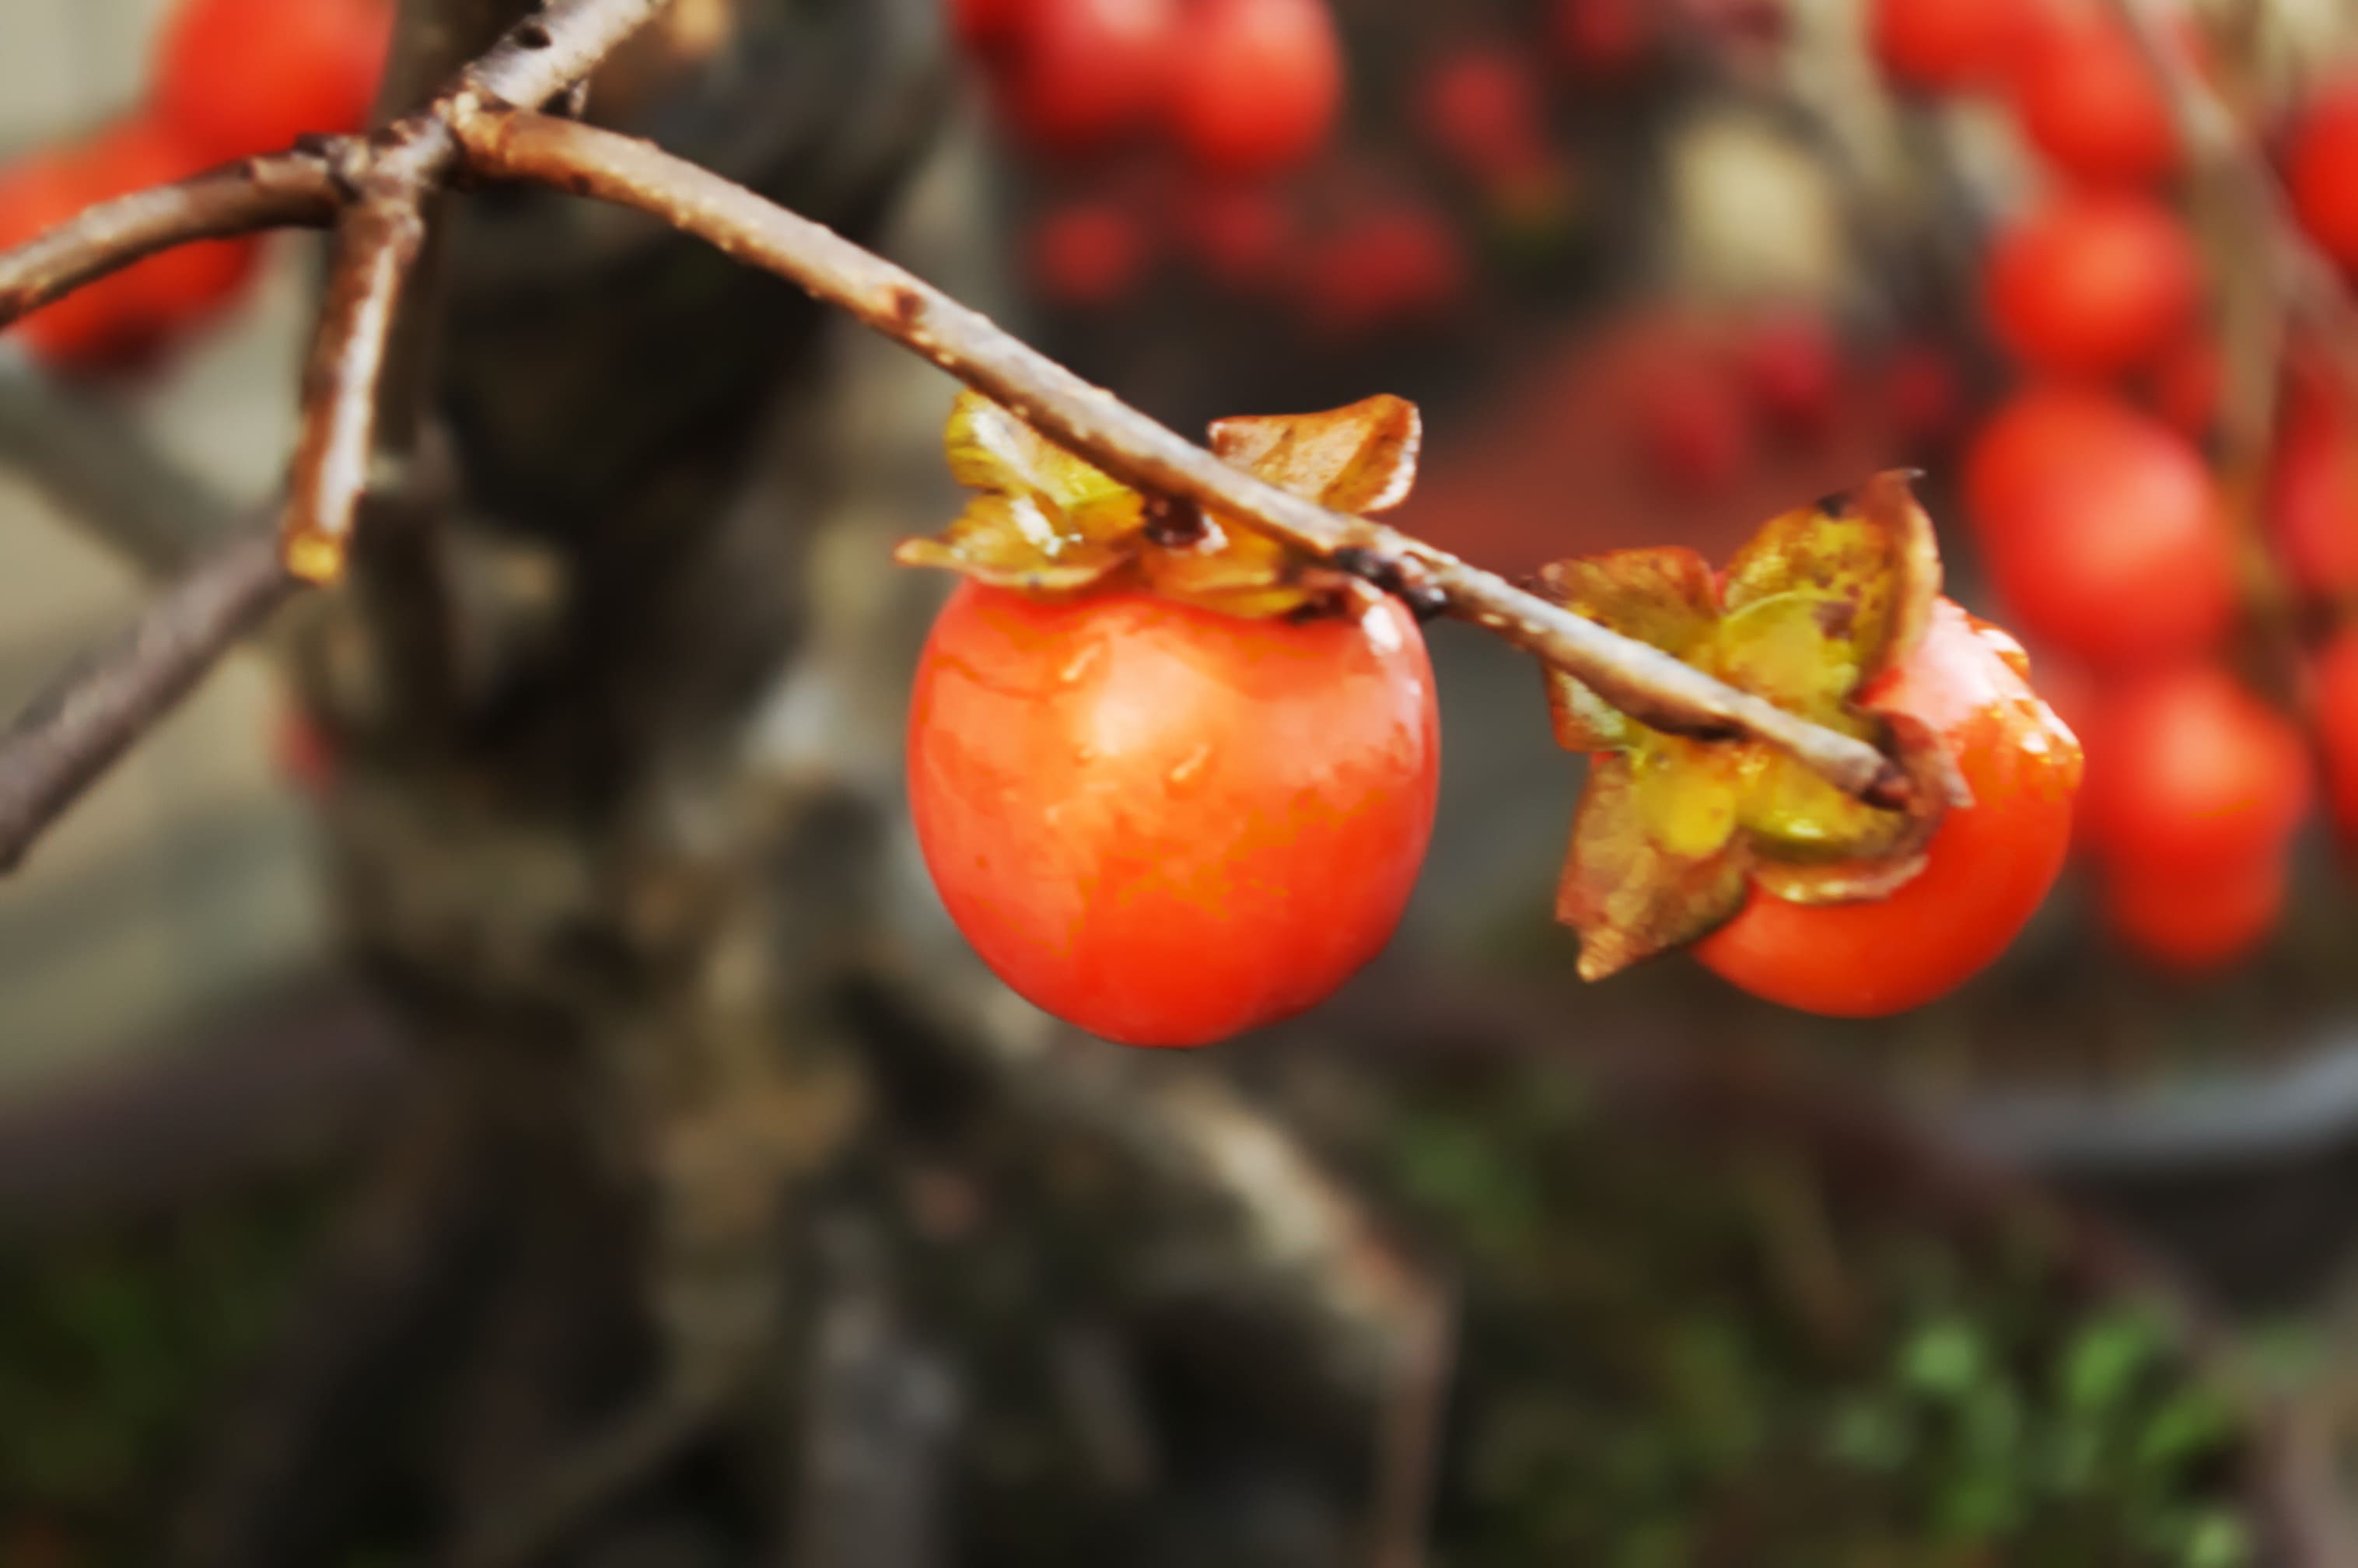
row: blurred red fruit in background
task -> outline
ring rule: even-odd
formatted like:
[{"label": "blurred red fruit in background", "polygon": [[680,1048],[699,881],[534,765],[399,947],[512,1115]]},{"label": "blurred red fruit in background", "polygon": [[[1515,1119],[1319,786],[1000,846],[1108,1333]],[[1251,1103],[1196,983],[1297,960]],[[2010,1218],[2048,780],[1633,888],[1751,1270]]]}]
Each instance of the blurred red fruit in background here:
[{"label": "blurred red fruit in background", "polygon": [[1176,0],[1033,0],[1020,20],[999,85],[1008,118],[1024,138],[1043,152],[1072,157],[1100,151],[1147,124],[1162,111],[1183,23]]},{"label": "blurred red fruit in background", "polygon": [[2100,754],[2094,757],[2083,800],[2082,827],[2092,844],[2118,866],[2186,873],[2232,871],[2279,854],[2309,808],[2313,793],[2310,754],[2299,728],[2215,665],[2197,664],[2148,674],[2127,684],[2103,710]]},{"label": "blurred red fruit in background", "polygon": [[2035,17],[2031,0],[1874,0],[1869,22],[1871,44],[1879,66],[1900,86],[1925,92],[1952,92],[1996,81],[2014,66]]},{"label": "blurred red fruit in background", "polygon": [[[92,368],[136,356],[205,322],[230,306],[254,276],[261,255],[259,240],[250,236],[176,246],[99,280],[24,317],[7,334],[51,365]],[[0,171],[0,248],[32,237],[92,204],[197,173],[212,160],[180,142],[172,129],[149,116],[111,126],[85,144],[33,155]]]},{"label": "blurred red fruit in background", "polygon": [[1018,31],[1029,0],[946,0],[952,34],[961,42],[972,48],[988,50],[1006,42]]},{"label": "blurred red fruit in background", "polygon": [[1334,127],[1344,97],[1345,75],[1341,47],[1325,0],[1195,0],[1174,40],[1170,110],[1179,145],[1206,168],[1232,172],[1266,172],[1297,164],[1317,150]]},{"label": "blurred red fruit in background", "polygon": [[1717,494],[1739,480],[1754,458],[1756,432],[1741,389],[1724,363],[1711,357],[1666,357],[1637,376],[1629,406],[1636,449],[1658,481],[1686,494]]},{"label": "blurred red fruit in background", "polygon": [[2028,635],[2104,666],[2115,667],[2205,652],[2226,632],[2235,610],[2232,538],[2214,482],[2195,449],[2170,427],[2101,394],[2036,388],[2019,395],[1985,426],[1967,459],[1967,501],[1996,586]]},{"label": "blurred red fruit in background", "polygon": [[2014,108],[2026,135],[2046,157],[2071,174],[2099,181],[2147,182],[2173,174],[2182,160],[2179,139],[2166,98],[2136,43],[2105,5],[2082,5],[2069,9],[2030,29],[2015,84]]},{"label": "blurred red fruit in background", "polygon": [[1467,287],[1469,265],[1457,232],[1442,213],[1422,202],[1402,198],[1362,213],[1313,244],[1298,276],[1308,291],[1307,308],[1314,326],[1336,336],[1354,336],[1432,319],[1459,301]]},{"label": "blurred red fruit in background", "polygon": [[2016,357],[2036,369],[2064,374],[2107,375],[2155,360],[2182,335],[2200,301],[2201,265],[2191,235],[2177,216],[2158,201],[2135,191],[2095,191],[2063,194],[2020,220],[2001,234],[1989,252],[1985,280],[1986,306],[2000,340]]},{"label": "blurred red fruit in background", "polygon": [[2303,589],[2322,599],[2358,596],[2358,417],[2342,394],[2331,393],[2297,400],[2274,458],[2269,503],[2273,535],[2290,574]]},{"label": "blurred red fruit in background", "polygon": [[2129,861],[2107,868],[2103,879],[2104,917],[2116,938],[2152,965],[2188,979],[2198,979],[2227,968],[2259,946],[2279,924],[2285,907],[2288,881],[2286,853],[2279,849],[2233,866],[2191,873],[2170,868],[2147,868]]},{"label": "blurred red fruit in background", "polygon": [[2344,845],[2358,848],[2358,627],[2347,627],[2329,641],[2318,656],[2314,669],[2314,697],[2319,740],[2326,768],[2329,810]]},{"label": "blurred red fruit in background", "polygon": [[1767,315],[1740,330],[1735,347],[1736,369],[1743,387],[1770,427],[1781,434],[1806,441],[1824,435],[1837,415],[1843,377],[1842,350],[1831,327],[1820,314],[1797,308]]},{"label": "blurred red fruit in background", "polygon": [[1174,212],[1178,243],[1206,276],[1220,287],[1240,294],[1272,289],[1286,281],[1297,247],[1299,224],[1294,212],[1279,192],[1256,184],[1213,181],[1193,187],[1184,193]]},{"label": "blurred red fruit in background", "polygon": [[1903,452],[1920,453],[1942,446],[1954,437],[1965,406],[1965,389],[1952,356],[1937,343],[1903,343],[1892,351],[1882,367],[1880,406]]},{"label": "blurred red fruit in background", "polygon": [[1415,118],[1422,134],[1463,173],[1485,181],[1512,180],[1548,162],[1549,154],[1541,88],[1528,55],[1500,42],[1467,46],[1434,63],[1417,84]]},{"label": "blurred red fruit in background", "polygon": [[1640,67],[1653,49],[1657,27],[1656,10],[1661,0],[1554,0],[1551,30],[1560,57],[1579,74],[1601,80],[1625,76]]},{"label": "blurred red fruit in background", "polygon": [[2208,439],[2218,418],[2224,369],[2216,340],[2205,331],[2188,336],[2160,360],[2153,372],[2152,387],[2155,406],[2161,416],[2190,439],[2200,442]]},{"label": "blurred red fruit in background", "polygon": [[389,0],[183,0],[162,31],[155,69],[154,105],[195,155],[198,167],[288,146],[301,135],[352,132],[365,125],[390,47],[395,8]]},{"label": "blurred red fruit in background", "polygon": [[2293,134],[2287,159],[2287,178],[2298,215],[2311,235],[2344,267],[2358,272],[2358,81],[2344,80],[2328,90],[2309,109]]},{"label": "blurred red fruit in background", "polygon": [[1150,244],[1143,226],[1136,217],[1114,201],[1098,200],[1076,201],[1044,214],[1035,223],[1028,243],[1031,277],[1041,294],[1058,304],[1071,308],[1101,308],[1126,297],[1141,281],[1150,259]]}]

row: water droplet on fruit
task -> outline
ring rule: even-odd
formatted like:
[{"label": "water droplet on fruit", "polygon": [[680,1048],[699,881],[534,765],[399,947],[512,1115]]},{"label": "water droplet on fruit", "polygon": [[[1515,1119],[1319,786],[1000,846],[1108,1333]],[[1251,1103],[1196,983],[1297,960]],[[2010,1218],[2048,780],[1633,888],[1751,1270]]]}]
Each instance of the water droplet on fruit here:
[{"label": "water droplet on fruit", "polygon": [[1059,671],[1058,679],[1064,685],[1076,685],[1086,677],[1103,654],[1105,645],[1101,643],[1090,643],[1080,648]]},{"label": "water droplet on fruit", "polygon": [[1379,604],[1371,607],[1361,616],[1361,625],[1369,641],[1379,653],[1388,654],[1399,652],[1403,644],[1399,627],[1388,611],[1388,606]]}]

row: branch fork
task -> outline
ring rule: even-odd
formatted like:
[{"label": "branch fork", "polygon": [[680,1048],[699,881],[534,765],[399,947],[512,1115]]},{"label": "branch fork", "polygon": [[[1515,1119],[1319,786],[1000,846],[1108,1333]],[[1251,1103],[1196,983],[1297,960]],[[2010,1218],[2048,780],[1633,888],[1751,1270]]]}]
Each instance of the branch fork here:
[{"label": "branch fork", "polygon": [[[1910,799],[1908,774],[1872,743],[1815,723],[1401,532],[1273,485],[1151,420],[903,269],[751,191],[646,143],[538,110],[577,89],[612,49],[662,10],[665,0],[565,0],[525,17],[424,107],[364,137],[326,137],[104,204],[0,257],[0,326],[76,287],[173,244],[291,225],[333,226],[335,256],[304,373],[302,420],[281,524],[281,560],[293,583],[329,584],[344,573],[384,424],[379,403],[395,351],[405,289],[431,238],[431,204],[460,177],[528,181],[645,211],[748,264],[780,275],[949,372],[1045,437],[1179,516],[1189,509],[1235,520],[1311,564],[1357,578],[1400,596],[1422,617],[1448,614],[1516,644],[1650,728],[1697,739],[1748,738],[1779,748],[1848,795],[1890,808]],[[170,665],[146,672],[162,711],[280,595],[265,595],[215,643],[170,643]],[[0,741],[0,783],[29,765],[11,741]]]}]

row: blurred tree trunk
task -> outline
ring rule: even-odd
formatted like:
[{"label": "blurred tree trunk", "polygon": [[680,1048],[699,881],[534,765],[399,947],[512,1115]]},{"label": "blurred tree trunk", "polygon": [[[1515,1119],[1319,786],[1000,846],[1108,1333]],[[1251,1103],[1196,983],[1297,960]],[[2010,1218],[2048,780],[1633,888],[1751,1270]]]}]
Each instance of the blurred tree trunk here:
[{"label": "blurred tree trunk", "polygon": [[[328,817],[334,880],[353,949],[399,1002],[427,1056],[423,1086],[284,1348],[202,1463],[175,1541],[179,1563],[317,1563],[366,1509],[361,1450],[403,1445],[443,1483],[425,1505],[438,1531],[563,1531],[572,1520],[531,1518],[584,1433],[648,1400],[746,1388],[785,1327],[784,1195],[835,1157],[861,1112],[832,990],[879,880],[874,778],[779,771],[776,705],[807,702],[816,643],[813,543],[854,461],[893,438],[883,427],[847,432],[832,332],[817,307],[779,282],[625,214],[543,193],[490,189],[452,203],[437,267],[410,304],[442,319],[431,344],[408,344],[407,373],[425,378],[424,439],[446,433],[459,476],[454,504],[434,518],[379,517],[384,542],[296,639],[302,682],[340,757]],[[590,116],[654,138],[853,235],[872,242],[936,143],[949,85],[933,0],[686,0],[592,85]],[[388,102],[414,96],[522,7],[513,0],[409,0]],[[917,416],[924,399],[863,406],[877,423]],[[614,1375],[637,1343],[650,1370],[635,1383]],[[361,1410],[375,1441],[343,1431]]]}]

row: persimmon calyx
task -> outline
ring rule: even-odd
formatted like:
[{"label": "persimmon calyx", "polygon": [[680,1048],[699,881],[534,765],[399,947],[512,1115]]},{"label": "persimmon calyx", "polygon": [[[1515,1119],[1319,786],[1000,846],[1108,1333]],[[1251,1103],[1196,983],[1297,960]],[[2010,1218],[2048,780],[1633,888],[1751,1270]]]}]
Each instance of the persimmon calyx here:
[{"label": "persimmon calyx", "polygon": [[[1261,619],[1298,613],[1361,589],[1357,580],[1219,514],[1190,514],[1174,527],[1171,508],[1122,483],[1043,436],[998,403],[970,390],[959,395],[945,431],[951,474],[976,495],[941,535],[905,541],[894,554],[903,565],[946,568],[986,583],[1048,599],[1107,589],[1134,588],[1233,615]],[[1211,426],[1211,449],[1227,461],[1283,489],[1337,511],[1369,514],[1399,504],[1412,487],[1422,433],[1420,411],[1405,399],[1381,395],[1322,413],[1227,418]]]},{"label": "persimmon calyx", "polygon": [[1942,581],[1933,529],[1901,472],[1883,472],[1852,492],[1774,518],[1719,573],[1692,549],[1638,549],[1557,562],[1541,570],[1535,588],[1549,599],[1813,721],[1889,749],[1916,786],[1907,810],[1884,810],[1846,795],[1778,750],[1755,741],[1703,741],[1657,731],[1617,711],[1574,676],[1549,671],[1549,696],[1559,744],[1594,756],[1558,891],[1557,917],[1581,934],[1580,973],[1593,980],[1705,935],[1738,913],[1754,886],[1796,903],[1842,903],[1886,897],[1917,874],[1944,811],[1971,802],[1955,764],[1927,725],[1903,709],[1904,683],[1888,678],[1923,641]]}]

